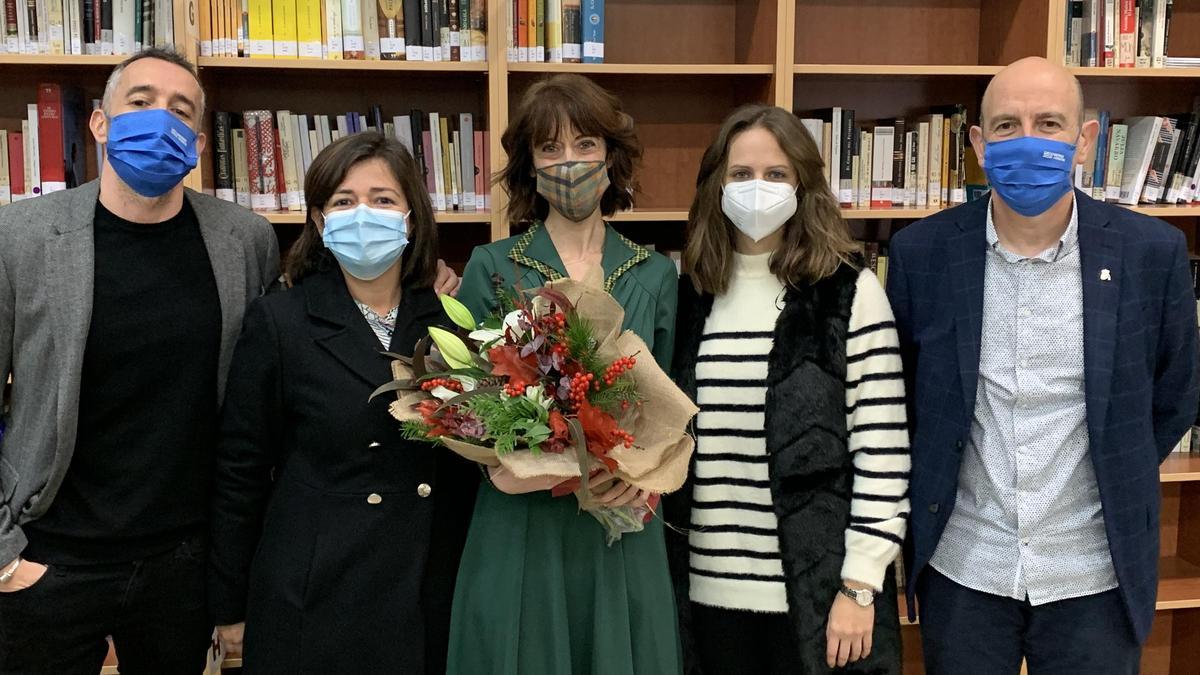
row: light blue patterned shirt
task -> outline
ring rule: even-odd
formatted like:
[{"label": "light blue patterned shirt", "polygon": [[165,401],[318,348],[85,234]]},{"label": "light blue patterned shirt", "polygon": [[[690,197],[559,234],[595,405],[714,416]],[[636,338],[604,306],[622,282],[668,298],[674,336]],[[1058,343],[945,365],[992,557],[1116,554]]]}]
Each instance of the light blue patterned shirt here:
[{"label": "light blue patterned shirt", "polygon": [[970,437],[961,466],[956,504],[930,564],[958,584],[983,592],[1041,604],[1103,592],[1118,587],[1107,539],[1098,487],[1089,451],[1084,384],[1082,287],[1077,209],[1074,205],[1070,222],[1059,243],[1031,259],[1008,252],[999,242],[989,204],[982,337],[976,401]]}]

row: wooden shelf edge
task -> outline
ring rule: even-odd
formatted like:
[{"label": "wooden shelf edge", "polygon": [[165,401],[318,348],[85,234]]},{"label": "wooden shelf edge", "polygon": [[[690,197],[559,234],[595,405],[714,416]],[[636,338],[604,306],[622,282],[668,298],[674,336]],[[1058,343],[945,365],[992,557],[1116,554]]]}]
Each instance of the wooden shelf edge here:
[{"label": "wooden shelf edge", "polygon": [[0,54],[0,66],[9,65],[88,66],[115,66],[127,59],[127,55],[102,56],[92,55],[38,55],[16,54]]},{"label": "wooden shelf edge", "polygon": [[1179,557],[1168,557],[1159,559],[1159,583],[1156,606],[1156,610],[1160,611],[1195,608],[1200,608],[1200,566]]},{"label": "wooden shelf edge", "polygon": [[613,215],[609,220],[616,222],[687,222],[689,212],[685,209],[636,209],[632,211],[620,212]]},{"label": "wooden shelf edge", "polygon": [[1200,481],[1200,453],[1172,453],[1160,464],[1160,481],[1166,483]]},{"label": "wooden shelf edge", "polygon": [[1086,67],[1075,67],[1069,69],[1076,77],[1122,78],[1200,78],[1200,68],[1108,68]]},{"label": "wooden shelf edge", "polygon": [[912,76],[947,77],[953,76],[966,77],[993,76],[1001,70],[1002,66],[958,65],[922,65],[856,64],[795,64],[792,71],[796,75],[889,75]]},{"label": "wooden shelf edge", "polygon": [[[881,219],[885,218],[900,219],[918,219],[927,217],[947,209],[907,208],[898,207],[894,208],[863,209],[853,208],[841,210],[843,218],[851,220],[862,219]],[[1151,205],[1130,207],[1122,206],[1136,212],[1161,218],[1166,217],[1187,217],[1200,216],[1200,203],[1183,206],[1157,206]]]},{"label": "wooden shelf edge", "polygon": [[403,61],[332,60],[320,59],[261,59],[218,57],[200,57],[197,61],[197,65],[200,69],[213,68],[230,68],[272,70],[329,70],[431,72],[437,73],[456,72],[486,73],[489,65],[484,62],[437,62]]},{"label": "wooden shelf edge", "polygon": [[775,67],[771,64],[627,64],[605,63],[600,64],[566,63],[507,63],[507,70],[511,73],[547,73],[637,74],[648,75],[661,74],[684,75],[771,75]]},{"label": "wooden shelf edge", "polygon": [[[454,223],[489,223],[491,219],[491,212],[481,211],[479,212],[435,212],[435,221],[443,224]],[[306,222],[305,214],[301,212],[256,212],[272,224],[287,225],[302,225]]]}]

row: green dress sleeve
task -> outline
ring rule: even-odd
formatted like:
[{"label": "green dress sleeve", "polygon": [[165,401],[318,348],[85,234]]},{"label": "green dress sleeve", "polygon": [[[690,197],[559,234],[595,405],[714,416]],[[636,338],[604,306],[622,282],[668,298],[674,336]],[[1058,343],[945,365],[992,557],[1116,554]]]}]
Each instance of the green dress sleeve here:
[{"label": "green dress sleeve", "polygon": [[673,264],[669,264],[666,268],[659,284],[655,313],[654,340],[653,354],[660,367],[669,372],[673,355],[676,324],[676,315],[678,295],[678,277]]},{"label": "green dress sleeve", "polygon": [[457,298],[470,310],[477,324],[481,322],[494,311],[496,306],[495,289],[492,278],[496,270],[494,256],[483,245],[475,248],[464,270],[462,282]]}]

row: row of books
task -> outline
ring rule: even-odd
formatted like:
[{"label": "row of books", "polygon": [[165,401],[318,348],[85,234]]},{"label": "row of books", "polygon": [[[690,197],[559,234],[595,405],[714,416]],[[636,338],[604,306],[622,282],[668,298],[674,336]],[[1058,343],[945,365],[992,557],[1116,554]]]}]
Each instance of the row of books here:
[{"label": "row of books", "polygon": [[[38,85],[37,102],[28,104],[25,118],[0,120],[0,205],[9,203],[76,186],[86,181],[84,136],[85,106],[84,100],[79,90],[48,83]],[[100,100],[92,100],[91,105],[99,108]]]},{"label": "row of books", "polygon": [[587,63],[604,63],[604,28],[605,0],[512,0],[507,30],[507,58],[509,62]]},{"label": "row of books", "polygon": [[200,56],[291,59],[447,61],[486,62],[487,0],[200,0]]},{"label": "row of books", "polygon": [[1173,0],[1067,0],[1066,43],[1066,66],[1118,68],[1167,68],[1167,52]]},{"label": "row of books", "polygon": [[174,43],[173,4],[171,0],[4,0],[4,51],[11,54],[124,55],[131,55],[147,47],[167,47]]},{"label": "row of books", "polygon": [[966,108],[961,105],[934,107],[930,113],[915,120],[899,118],[871,122],[857,121],[854,109],[835,107],[797,114],[817,145],[825,164],[827,182],[843,208],[883,208],[898,207],[937,208],[965,203],[968,199],[967,189],[969,144],[967,139]]},{"label": "row of books", "polygon": [[259,211],[306,211],[308,206],[304,192],[304,178],[313,160],[326,146],[344,136],[365,131],[379,131],[404,143],[421,167],[435,211],[478,212],[490,208],[488,173],[488,132],[476,128],[473,114],[444,115],[413,110],[407,115],[385,118],[379,106],[374,106],[370,114],[351,112],[337,116],[297,114],[287,111],[252,110],[241,113],[214,112],[214,184],[216,197]]},{"label": "row of books", "polygon": [[1184,435],[1180,442],[1173,448],[1172,452],[1177,453],[1200,453],[1200,426],[1192,426]]},{"label": "row of books", "polygon": [[1090,149],[1084,163],[1076,167],[1075,185],[1095,199],[1127,205],[1148,204],[1176,205],[1200,201],[1200,96],[1197,96],[1191,112],[1162,116],[1139,116],[1118,121],[1110,119],[1109,111],[1087,110],[1084,118],[1099,121],[1100,131],[1096,144]]}]

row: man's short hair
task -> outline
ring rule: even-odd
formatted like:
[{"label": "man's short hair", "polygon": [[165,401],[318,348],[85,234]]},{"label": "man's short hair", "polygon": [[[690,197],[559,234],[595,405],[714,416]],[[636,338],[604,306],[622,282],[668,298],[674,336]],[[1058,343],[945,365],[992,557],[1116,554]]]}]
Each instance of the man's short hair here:
[{"label": "man's short hair", "polygon": [[126,59],[114,68],[107,81],[102,98],[102,109],[106,115],[110,114],[112,98],[115,94],[117,85],[124,70],[131,64],[144,59],[151,58],[167,62],[178,66],[186,70],[195,78],[200,89],[199,109],[195,118],[195,126],[199,128],[206,105],[205,93],[196,68],[189,60],[178,52],[171,48],[150,47],[142,50]]}]

